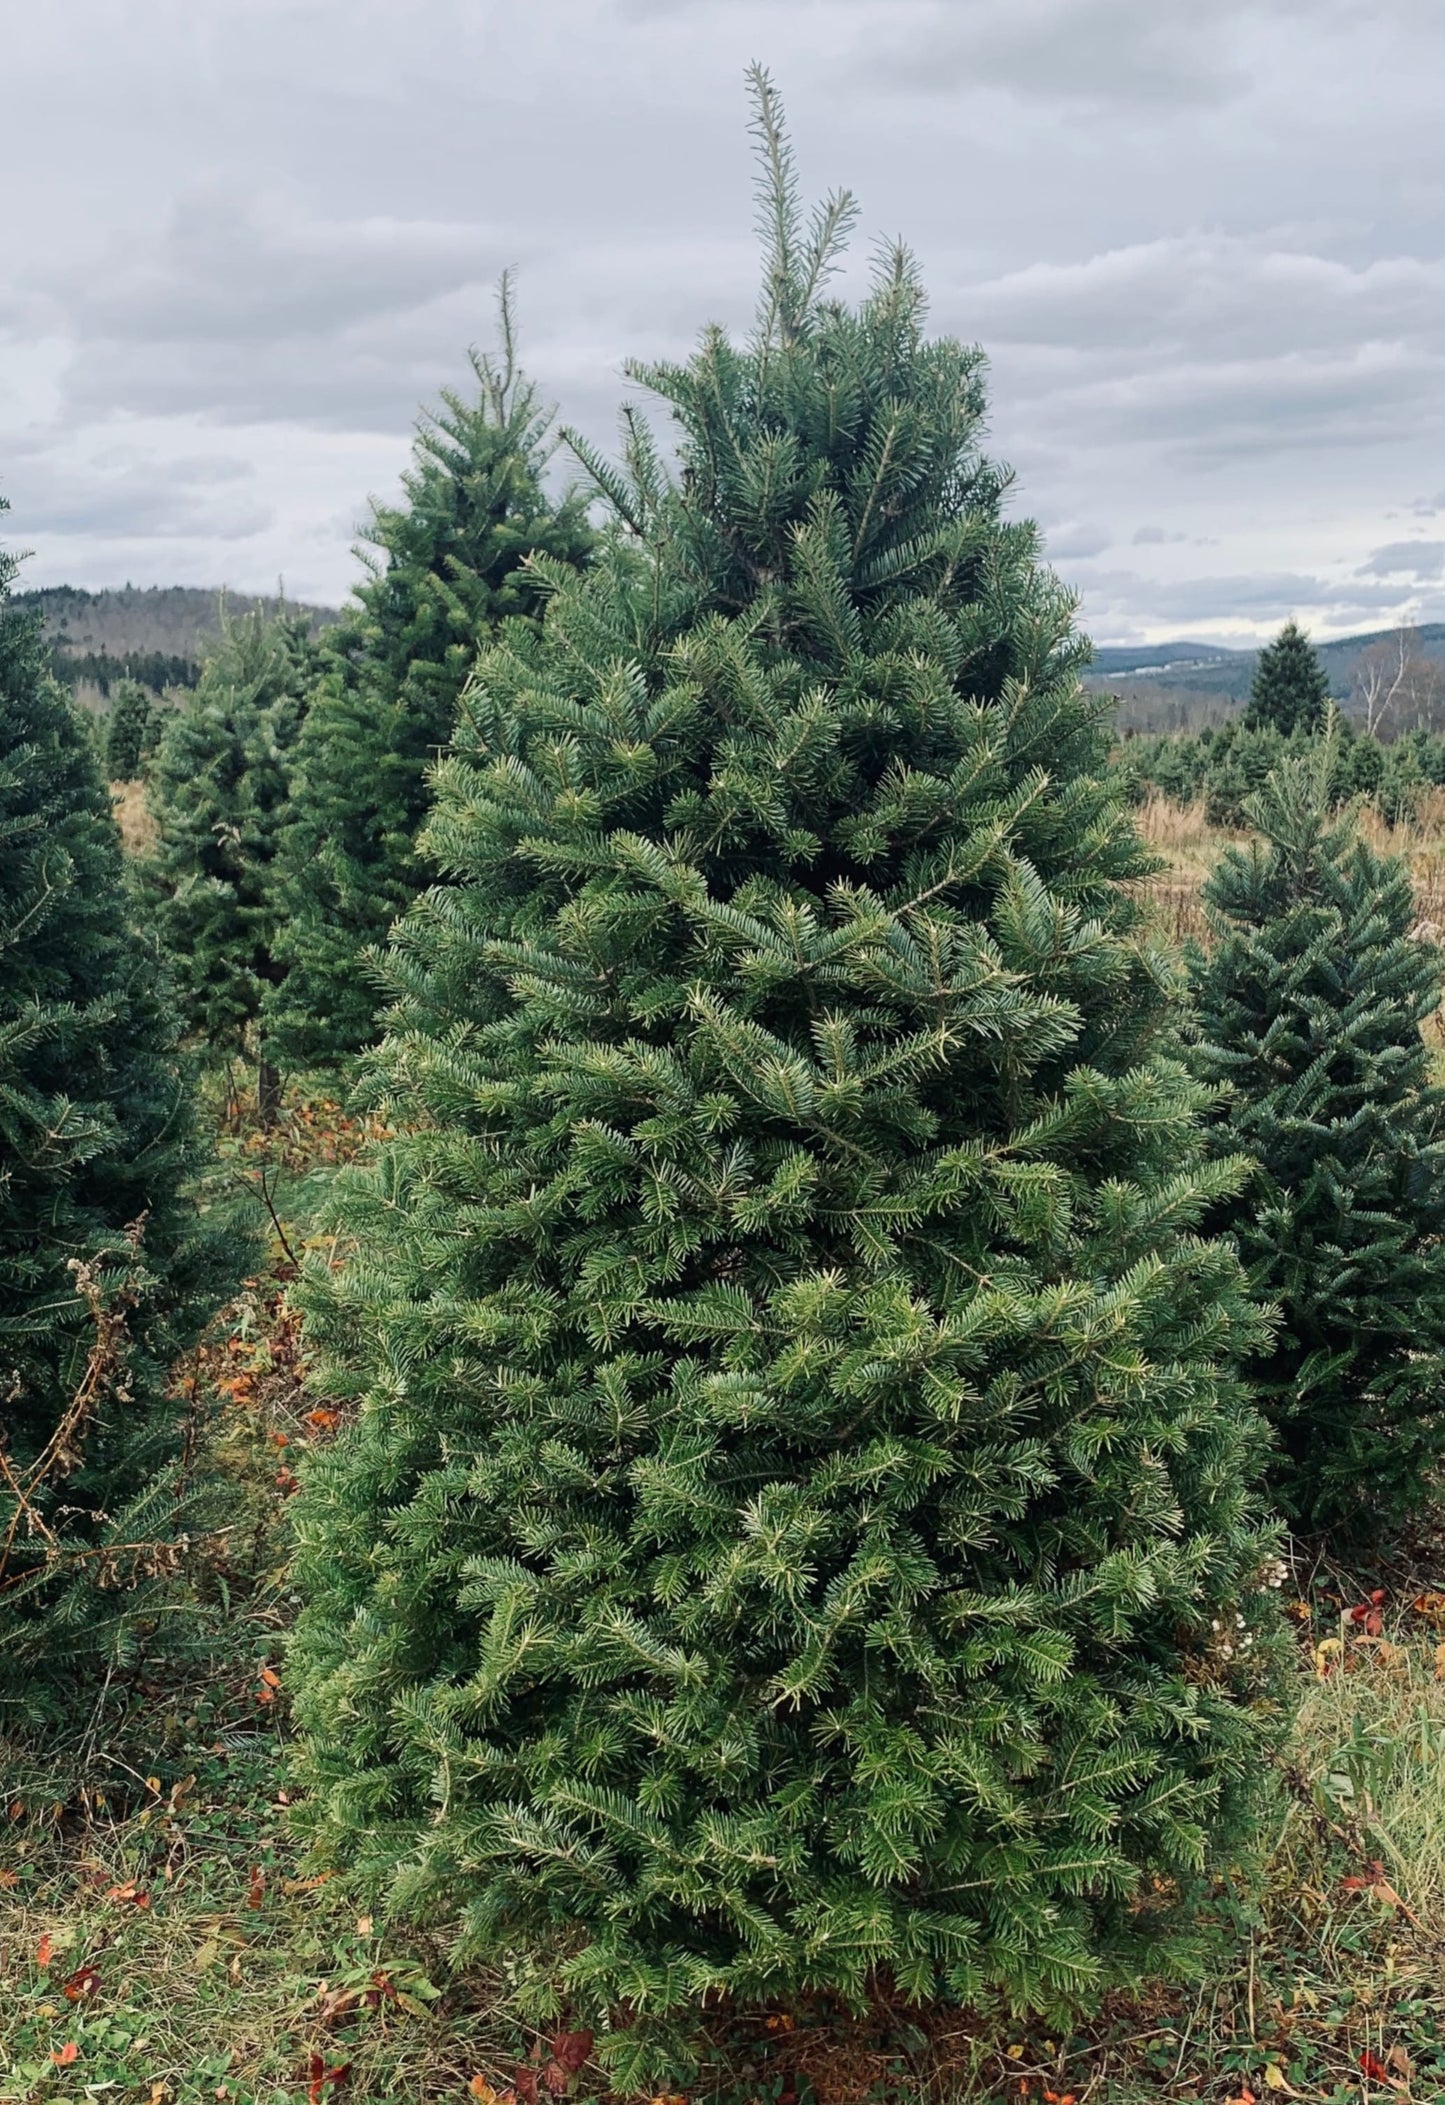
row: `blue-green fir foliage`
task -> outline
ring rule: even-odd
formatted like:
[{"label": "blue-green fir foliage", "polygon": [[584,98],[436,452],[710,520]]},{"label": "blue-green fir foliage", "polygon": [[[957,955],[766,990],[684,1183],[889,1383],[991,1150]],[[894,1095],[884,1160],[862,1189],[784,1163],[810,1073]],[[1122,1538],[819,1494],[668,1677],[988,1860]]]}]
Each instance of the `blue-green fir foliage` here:
[{"label": "blue-green fir foliage", "polygon": [[40,621],[8,598],[15,563],[0,550],[0,1444],[0,1722],[46,1720],[78,1701],[89,1710],[104,1671],[125,1663],[140,1642],[138,1616],[202,1508],[177,1463],[179,1406],[168,1396],[168,1361],[194,1338],[240,1268],[226,1238],[206,1232],[185,1190],[202,1160],[176,1044],[179,1029],[154,945],[128,924],[119,839],[88,733],[46,668]]},{"label": "blue-green fir foliage", "polygon": [[138,681],[126,678],[117,685],[105,725],[105,766],[111,781],[127,781],[139,777],[159,741],[162,727],[160,712],[150,692]]},{"label": "blue-green fir foliage", "polygon": [[[1185,805],[1202,800],[1209,824],[1245,830],[1249,824],[1246,808],[1284,758],[1308,751],[1326,733],[1296,731],[1287,736],[1268,724],[1251,729],[1238,717],[1194,735],[1163,735],[1127,739],[1118,752],[1118,765],[1138,798],[1150,788]],[[1391,824],[1410,817],[1423,790],[1445,783],[1445,737],[1415,729],[1384,745],[1335,714],[1328,729],[1328,800],[1335,808],[1357,798],[1369,802]]]},{"label": "blue-green fir foliage", "polygon": [[1328,811],[1328,745],[1285,762],[1245,808],[1260,836],[1224,856],[1203,892],[1217,936],[1209,958],[1196,960],[1200,1073],[1228,1087],[1217,1130],[1221,1146],[1247,1148],[1258,1159],[1258,1173],[1224,1212],[1260,1292],[1279,1305],[1283,1319],[1271,1349],[1249,1373],[1279,1431],[1275,1473],[1280,1502],[1299,1523],[1369,1530],[1422,1502],[1430,1492],[1430,1467],[1445,1447],[1445,1244],[1445,1092],[1432,1085],[1421,1025],[1440,1004],[1441,959],[1433,944],[1419,939],[1409,872],[1400,859],[1379,856]]},{"label": "blue-green fir foliage", "polygon": [[478,666],[426,840],[446,879],[407,918],[391,960],[397,1002],[371,1075],[403,1134],[345,1188],[341,1221],[358,1254],[309,1290],[312,1333],[360,1419],[312,1471],[298,1520],[307,1611],[291,1662],[320,1848],[403,1909],[455,1924],[462,1952],[509,1956],[533,2012],[565,2006],[597,2018],[620,2080],[642,2071],[654,2022],[714,1990],[749,1999],[895,1979],[905,1993],[1059,2007],[1178,1957],[1179,1902],[1246,1829],[1269,1732],[1267,1546],[1251,1486],[1262,1441],[1232,1363],[1262,1341],[1233,1250],[1194,1231],[1241,1169],[1200,1161],[1199,1088],[1158,1052],[1170,992],[1126,884],[1149,867],[1110,782],[1069,606],[980,451],[979,355],[928,336],[912,263],[891,253],[856,309],[821,295],[852,208],[835,199],[805,232],[769,87],[757,77],[768,268],[758,334],[744,350],[712,330],[691,362],[638,374],[674,412],[679,477],[665,484],[644,426],[633,423],[628,474],[601,471],[635,533],[582,582],[558,569],[544,633],[511,627]]},{"label": "blue-green fir foliage", "polygon": [[369,954],[431,877],[414,844],[429,803],[428,769],[450,740],[461,691],[480,646],[504,618],[539,615],[543,587],[526,559],[537,552],[567,563],[585,563],[594,541],[581,494],[550,498],[543,481],[552,448],[552,415],[516,366],[506,283],[501,296],[502,355],[498,363],[472,355],[479,391],[472,401],[447,391],[437,412],[421,420],[402,506],[377,508],[365,553],[368,571],[350,612],[326,637],[324,669],[298,742],[279,866],[278,952],[287,969],[267,994],[267,1027],[281,1059],[307,1065],[335,1063],[375,1041],[380,996]]},{"label": "blue-green fir foliage", "polygon": [[1247,730],[1271,728],[1286,736],[1296,733],[1314,734],[1323,730],[1331,701],[1327,676],[1306,634],[1292,619],[1260,654],[1243,720]]},{"label": "blue-green fir foliage", "polygon": [[213,1049],[230,1053],[245,1047],[261,1013],[264,995],[286,975],[277,950],[282,919],[275,864],[283,826],[288,818],[291,759],[316,673],[316,651],[303,616],[268,617],[258,611],[226,624],[193,695],[168,719],[151,772],[148,797],[159,835],[146,874],[172,965],[186,1027]]}]

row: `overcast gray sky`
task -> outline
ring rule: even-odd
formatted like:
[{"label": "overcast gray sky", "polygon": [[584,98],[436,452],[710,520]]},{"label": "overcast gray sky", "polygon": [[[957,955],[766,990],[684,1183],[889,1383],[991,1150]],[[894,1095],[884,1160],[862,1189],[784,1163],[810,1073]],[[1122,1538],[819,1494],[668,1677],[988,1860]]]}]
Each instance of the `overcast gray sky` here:
[{"label": "overcast gray sky", "polygon": [[857,280],[865,278],[870,236],[903,234],[922,258],[937,328],[983,343],[992,361],[992,440],[1100,642],[1193,635],[1246,641],[1296,613],[1324,635],[1445,612],[1445,5],[1423,0],[52,0],[0,0],[0,481],[32,583],[220,583],[338,601],[356,572],[349,548],[369,495],[393,495],[418,404],[466,375],[465,346],[490,338],[495,277],[514,264],[526,361],[573,422],[610,440],[627,356],[683,353],[708,319],[746,327],[756,287],[743,66],[760,57],[777,77],[809,195],[846,183],[863,206]]}]

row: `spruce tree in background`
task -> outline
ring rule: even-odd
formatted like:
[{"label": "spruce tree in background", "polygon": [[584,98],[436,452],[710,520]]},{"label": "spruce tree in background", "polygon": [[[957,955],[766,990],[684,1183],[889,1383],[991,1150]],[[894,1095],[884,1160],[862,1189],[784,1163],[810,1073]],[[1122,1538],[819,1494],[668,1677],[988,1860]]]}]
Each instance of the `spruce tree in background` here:
[{"label": "spruce tree in background", "polygon": [[1299,1524],[1370,1530],[1422,1503],[1431,1490],[1429,1471],[1445,1447],[1445,1093],[1432,1085],[1421,1025],[1440,1003],[1439,952],[1410,934],[1416,917],[1409,873],[1401,860],[1380,857],[1327,813],[1328,745],[1286,762],[1244,809],[1262,838],[1226,854],[1203,890],[1218,936],[1211,956],[1196,962],[1201,1074],[1228,1087],[1218,1131],[1221,1147],[1249,1149],[1260,1168],[1226,1214],[1258,1290],[1283,1313],[1273,1349],[1250,1366],[1249,1373],[1279,1431],[1276,1482],[1284,1510]]},{"label": "spruce tree in background", "polygon": [[281,953],[290,969],[269,1000],[269,1028],[284,1058],[297,1065],[328,1064],[371,1042],[379,994],[366,956],[427,881],[414,841],[428,803],[427,770],[450,739],[462,688],[480,645],[503,618],[539,612],[541,588],[524,563],[535,552],[572,565],[587,561],[593,538],[578,494],[554,504],[543,488],[551,418],[516,368],[506,284],[502,293],[503,356],[499,365],[472,355],[480,392],[473,403],[446,392],[441,412],[422,420],[401,507],[377,508],[368,537],[375,551],[353,613],[326,636],[326,668],[295,755],[292,814],[284,842]]},{"label": "spruce tree in background", "polygon": [[109,780],[128,781],[141,776],[145,761],[153,751],[160,729],[155,703],[147,689],[138,682],[127,679],[118,683],[106,726],[105,758]]},{"label": "spruce tree in background", "polygon": [[615,501],[646,533],[579,580],[554,563],[544,632],[514,624],[479,665],[425,844],[450,878],[404,921],[391,959],[398,1000],[372,1071],[401,1135],[343,1188],[339,1223],[359,1254],[309,1285],[313,1335],[360,1419],[313,1467],[298,1521],[307,1609],[291,1663],[319,1847],[403,1908],[455,1923],[461,1949],[515,1965],[531,2011],[587,2013],[624,2091],[645,2074],[659,2019],[714,1991],[745,1999],[868,1987],[1059,2008],[1182,1960],[1188,1892],[1250,1833],[1270,1735],[1266,1542],[1252,1489],[1264,1438],[1231,1364],[1263,1341],[1233,1250],[1195,1227],[1244,1172],[1202,1162],[1197,1089],[1161,1051],[1169,993],[1128,884],[1149,867],[1105,768],[1104,700],[1081,692],[1070,600],[1038,562],[1034,528],[1001,517],[1002,476],[980,457],[980,357],[924,334],[921,287],[900,253],[856,311],[819,297],[852,208],[835,199],[806,234],[767,77],[756,76],[769,257],[760,329],[746,350],[711,331],[691,363],[640,374],[676,413],[681,481],[667,488],[640,426]]},{"label": "spruce tree in background", "polygon": [[197,1516],[174,1467],[176,1407],[166,1399],[167,1366],[223,1296],[233,1276],[224,1239],[204,1234],[183,1189],[201,1159],[176,1046],[177,1028],[154,947],[127,926],[120,844],[89,739],[68,700],[48,675],[40,622],[8,600],[15,562],[0,551],[0,1453],[0,1715],[40,1718],[64,1706],[67,1691],[91,1704],[90,1669],[124,1658],[147,1576],[155,1576],[178,1527]]},{"label": "spruce tree in background", "polygon": [[278,951],[279,906],[274,865],[288,806],[289,766],[316,673],[316,652],[303,617],[268,619],[260,611],[228,623],[193,695],[168,723],[152,769],[150,800],[159,835],[147,878],[159,904],[161,933],[172,960],[187,1029],[217,1052],[257,1051],[264,1113],[277,1085],[268,1047],[255,1037],[264,993],[285,975]]},{"label": "spruce tree in background", "polygon": [[1261,651],[1242,722],[1248,730],[1271,728],[1287,736],[1296,733],[1311,735],[1323,732],[1330,703],[1329,681],[1307,636],[1294,621],[1289,621],[1272,643]]}]

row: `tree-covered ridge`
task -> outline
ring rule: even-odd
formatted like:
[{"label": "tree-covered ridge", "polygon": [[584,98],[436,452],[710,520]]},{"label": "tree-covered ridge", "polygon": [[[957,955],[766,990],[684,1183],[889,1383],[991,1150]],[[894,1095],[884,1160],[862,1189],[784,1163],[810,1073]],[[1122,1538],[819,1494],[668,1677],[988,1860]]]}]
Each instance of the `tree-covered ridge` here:
[{"label": "tree-covered ridge", "polygon": [[61,585],[16,592],[16,605],[41,618],[47,643],[63,652],[122,660],[144,656],[175,657],[197,664],[220,640],[226,623],[258,615],[269,621],[286,612],[303,617],[314,634],[339,617],[336,608],[297,604],[282,598],[194,586],[128,586],[93,591]]},{"label": "tree-covered ridge", "polygon": [[852,207],[835,199],[805,229],[770,88],[757,79],[767,273],[758,332],[744,349],[710,331],[692,362],[645,375],[676,419],[677,481],[634,421],[628,473],[604,476],[632,542],[612,543],[590,579],[533,562],[552,594],[541,634],[512,623],[477,666],[425,843],[445,877],[404,922],[391,962],[397,1002],[370,1075],[402,1135],[344,1187],[336,1223],[359,1255],[307,1288],[312,1330],[360,1421],[312,1473],[299,1524],[308,1608],[294,1653],[313,1829],[328,1856],[517,1969],[531,2009],[593,2012],[620,2073],[639,2074],[656,2021],[717,1990],[747,1999],[895,1979],[905,1994],[1065,2007],[1135,1968],[1176,1963],[1174,1903],[1247,1836],[1273,1713],[1254,1647],[1267,1542],[1255,1491],[1262,1437],[1233,1369],[1263,1338],[1233,1251],[1196,1230],[1243,1170],[1201,1160],[1198,1089],[1169,1055],[1170,975],[1143,942],[1129,882],[1149,867],[1104,766],[1099,704],[1080,692],[1070,602],[999,505],[1005,479],[980,454],[980,358],[928,335],[914,266],[895,253],[856,310],[823,295]]}]

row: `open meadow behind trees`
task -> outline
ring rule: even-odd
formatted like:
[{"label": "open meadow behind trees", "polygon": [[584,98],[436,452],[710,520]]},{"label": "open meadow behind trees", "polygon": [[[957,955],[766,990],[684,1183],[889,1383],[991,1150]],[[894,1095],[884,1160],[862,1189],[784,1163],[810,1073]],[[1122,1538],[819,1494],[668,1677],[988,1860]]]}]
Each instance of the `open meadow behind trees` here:
[{"label": "open meadow behind trees", "polygon": [[[1137,807],[1136,819],[1142,836],[1164,865],[1149,882],[1149,896],[1154,919],[1174,940],[1208,942],[1210,931],[1200,892],[1223,850],[1240,838],[1239,829],[1211,822],[1205,802],[1185,804],[1151,791]],[[1409,867],[1421,928],[1445,931],[1445,792],[1427,789],[1416,794],[1408,811],[1392,822],[1366,802],[1356,814],[1361,835],[1382,854],[1401,857]],[[1427,1023],[1427,1035],[1441,1038],[1437,1020]]]},{"label": "open meadow behind trees", "polygon": [[827,293],[857,216],[846,193],[805,215],[773,85],[753,71],[763,283],[752,337],[707,330],[689,361],[630,369],[667,431],[628,410],[618,463],[567,437],[582,483],[558,490],[559,433],[519,366],[505,284],[499,350],[421,423],[399,503],[375,509],[353,601],[334,624],[259,603],[219,625],[183,694],[118,679],[104,717],[76,710],[0,549],[0,2094],[6,2105],[426,2105],[997,2105],[1445,2098],[1445,1036],[1445,745],[1418,691],[1402,715],[1343,720],[1311,641],[1292,623],[1260,654],[1245,711],[1194,736],[1118,741],[1067,594],[983,446],[982,354],[929,333],[917,265],[894,247],[854,306]]}]

